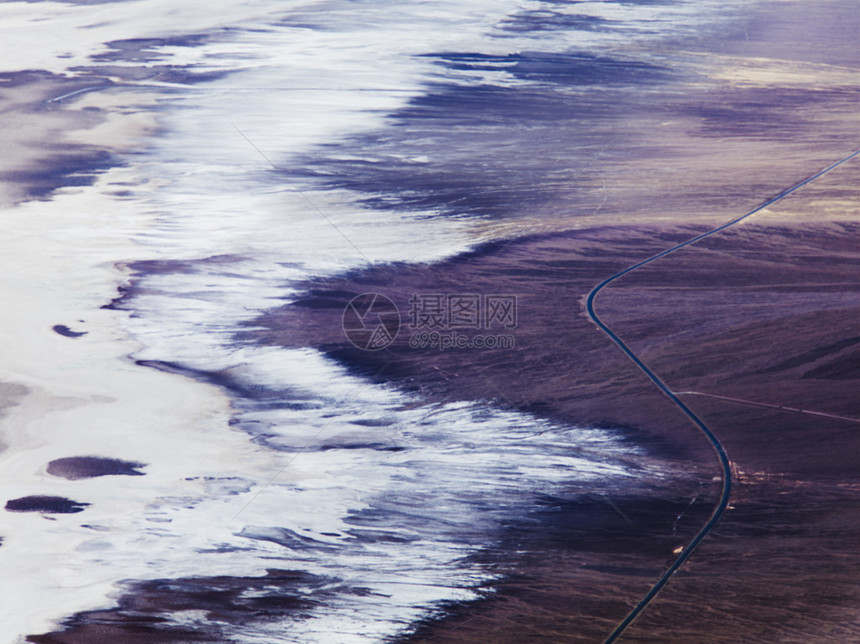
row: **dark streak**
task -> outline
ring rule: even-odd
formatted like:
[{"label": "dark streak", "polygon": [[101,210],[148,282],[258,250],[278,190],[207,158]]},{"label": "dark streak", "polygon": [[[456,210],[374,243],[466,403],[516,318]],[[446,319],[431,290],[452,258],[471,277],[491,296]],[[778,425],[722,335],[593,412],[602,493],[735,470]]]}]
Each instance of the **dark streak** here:
[{"label": "dark streak", "polygon": [[63,497],[55,496],[49,496],[33,495],[7,501],[5,509],[11,512],[35,512],[59,514],[68,514],[82,512],[89,503],[77,502]]}]

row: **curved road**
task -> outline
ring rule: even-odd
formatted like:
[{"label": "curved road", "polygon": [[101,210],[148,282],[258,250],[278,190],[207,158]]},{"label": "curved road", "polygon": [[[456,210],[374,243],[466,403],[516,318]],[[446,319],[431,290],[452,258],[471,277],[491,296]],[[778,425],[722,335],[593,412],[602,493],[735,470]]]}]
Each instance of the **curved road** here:
[{"label": "curved road", "polygon": [[744,220],[789,195],[860,154],[858,150],[762,203],[749,212],[718,227],[699,235],[639,262],[605,279],[587,295],[586,308],[589,317],[678,408],[684,413],[707,439],[715,452],[722,470],[722,491],[719,501],[705,524],[648,592],[616,627],[603,643],[608,644],[614,643],[668,582],[674,573],[687,561],[701,541],[707,536],[720,520],[728,505],[732,486],[731,463],[720,441],[698,416],[663,382],[597,314],[594,307],[595,300],[600,291],[614,281],[629,273],[692,244],[724,230]]}]

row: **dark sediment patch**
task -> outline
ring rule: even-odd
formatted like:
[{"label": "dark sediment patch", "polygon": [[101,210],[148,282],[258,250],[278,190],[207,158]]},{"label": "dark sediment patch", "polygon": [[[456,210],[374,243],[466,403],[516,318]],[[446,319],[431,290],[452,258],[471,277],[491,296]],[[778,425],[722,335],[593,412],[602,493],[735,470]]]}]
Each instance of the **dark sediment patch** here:
[{"label": "dark sediment patch", "polygon": [[41,164],[39,168],[15,170],[0,172],[0,181],[15,183],[28,186],[27,196],[31,198],[45,198],[58,188],[67,187],[92,185],[99,173],[115,165],[119,165],[117,160],[110,152],[93,147],[74,144],[53,143],[48,146],[53,150],[52,159]]},{"label": "dark sediment patch", "polygon": [[137,462],[104,457],[90,456],[81,456],[56,459],[48,463],[47,472],[52,475],[72,480],[76,480],[111,475],[142,476],[143,472],[137,470],[145,465]]},{"label": "dark sediment patch", "polygon": [[549,31],[566,31],[570,30],[583,31],[610,31],[613,27],[618,26],[617,22],[600,17],[581,15],[572,15],[542,7],[538,9],[524,10],[514,14],[502,21],[501,28],[505,31],[513,33]]},{"label": "dark sediment patch", "polygon": [[52,327],[52,330],[60,335],[71,338],[77,338],[87,334],[87,332],[78,332],[74,331],[65,325],[57,324]]},{"label": "dark sediment patch", "polygon": [[[553,204],[552,213],[600,203],[602,184],[590,173],[582,172],[599,157],[619,153],[606,148],[624,132],[623,146],[629,150],[633,137],[631,121],[666,106],[651,104],[657,88],[670,94],[679,72],[664,61],[595,54],[584,51],[554,52],[528,51],[499,56],[476,52],[451,51],[424,55],[437,63],[454,82],[433,81],[424,92],[388,117],[388,127],[324,147],[292,165],[301,169],[289,170],[290,177],[368,196],[360,202],[374,209],[398,209],[439,212],[446,216],[519,217],[544,209],[559,196],[566,197],[562,205]],[[463,79],[487,72],[504,73],[511,81],[498,85],[486,79],[467,83]],[[361,150],[361,158],[355,158],[354,150]]]},{"label": "dark sediment patch", "polygon": [[[600,184],[590,175],[568,169],[572,152],[585,159],[602,153],[602,149],[622,128],[611,113],[629,98],[623,88],[608,87],[589,92],[586,73],[582,85],[564,86],[550,74],[542,84],[503,87],[484,83],[471,85],[436,83],[389,118],[391,126],[379,132],[364,134],[343,144],[326,146],[316,156],[302,159],[298,169],[288,173],[298,181],[309,179],[335,189],[345,189],[367,196],[360,202],[371,208],[439,212],[447,216],[518,217],[544,209],[552,196],[561,193],[569,203],[592,205],[600,202]],[[343,154],[344,150],[361,150],[363,159]],[[627,83],[634,83],[631,71]]]},{"label": "dark sediment patch", "polygon": [[[303,571],[269,569],[263,577],[194,577],[126,582],[117,607],[110,609],[82,612],[66,620],[61,629],[51,633],[29,636],[27,641],[36,644],[73,644],[144,643],[148,644],[231,641],[231,627],[258,622],[272,623],[299,615],[340,595],[363,595],[367,590],[338,583],[336,579],[314,575]],[[184,611],[200,611],[206,615],[179,622],[174,619],[175,614],[182,615]]]},{"label": "dark sediment patch", "polygon": [[545,82],[561,85],[589,86],[594,85],[604,86],[652,83],[667,78],[668,68],[640,61],[620,59],[580,52],[561,53],[529,52],[512,53],[500,56],[471,52],[445,52],[425,55],[436,60],[448,69],[459,71],[503,71],[520,80]]},{"label": "dark sediment patch", "polygon": [[90,57],[95,64],[71,68],[72,71],[85,77],[91,75],[112,77],[131,82],[157,82],[181,85],[189,85],[208,82],[229,76],[230,72],[221,70],[207,71],[199,71],[192,65],[180,65],[161,63],[166,57],[160,49],[193,48],[214,42],[231,33],[230,28],[201,34],[187,34],[158,38],[136,38],[116,40],[105,43],[110,50]]},{"label": "dark sediment patch", "polygon": [[11,512],[35,512],[57,514],[68,514],[82,512],[89,503],[77,502],[63,497],[55,496],[49,496],[33,495],[7,501],[5,509]]},{"label": "dark sediment patch", "polygon": [[212,40],[213,36],[208,34],[186,35],[162,38],[137,38],[112,41],[105,43],[109,51],[92,56],[92,60],[100,63],[121,61],[126,62],[151,63],[159,60],[161,56],[156,49],[164,47],[191,47],[203,45]]}]

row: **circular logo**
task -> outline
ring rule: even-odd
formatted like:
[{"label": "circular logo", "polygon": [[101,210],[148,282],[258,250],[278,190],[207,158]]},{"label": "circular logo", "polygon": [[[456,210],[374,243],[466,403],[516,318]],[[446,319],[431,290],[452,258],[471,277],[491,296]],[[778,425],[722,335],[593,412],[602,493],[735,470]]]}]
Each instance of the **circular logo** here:
[{"label": "circular logo", "polygon": [[353,345],[360,349],[372,351],[382,349],[390,345],[395,339],[400,329],[401,319],[398,308],[393,301],[382,295],[374,293],[366,293],[357,296],[348,303],[343,314],[342,324],[345,335]]}]

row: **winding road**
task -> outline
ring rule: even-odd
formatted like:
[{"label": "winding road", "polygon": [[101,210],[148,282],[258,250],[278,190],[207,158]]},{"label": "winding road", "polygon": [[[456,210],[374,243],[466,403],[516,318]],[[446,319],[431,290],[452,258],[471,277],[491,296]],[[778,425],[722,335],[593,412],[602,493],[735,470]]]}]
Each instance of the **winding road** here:
[{"label": "winding road", "polygon": [[599,293],[610,284],[627,274],[739,223],[819,178],[860,154],[860,149],[851,154],[772,197],[745,214],[722,225],[699,235],[632,265],[602,281],[587,295],[586,308],[588,316],[677,407],[685,414],[705,437],[713,448],[722,470],[722,488],[719,501],[705,524],[647,593],[633,608],[605,640],[604,644],[615,642],[635,619],[653,600],[674,574],[689,558],[700,543],[715,527],[728,507],[732,486],[732,467],[731,462],[723,446],[717,437],[707,426],[632,350],[595,312],[595,301]]}]

